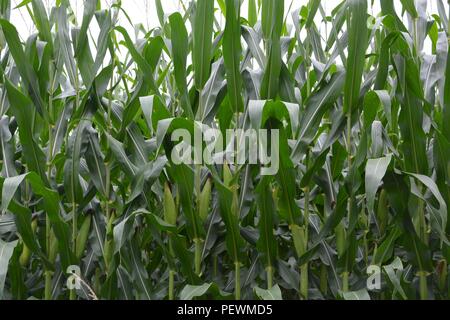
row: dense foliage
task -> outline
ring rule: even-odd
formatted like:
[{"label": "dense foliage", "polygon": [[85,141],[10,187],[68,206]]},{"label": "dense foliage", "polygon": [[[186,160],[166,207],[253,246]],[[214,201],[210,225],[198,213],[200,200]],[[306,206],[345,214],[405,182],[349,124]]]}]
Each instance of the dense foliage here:
[{"label": "dense foliage", "polygon": [[[450,259],[448,221],[450,193],[450,75],[447,4],[436,0],[438,14],[430,14],[427,0],[401,0],[397,7],[392,0],[345,0],[327,15],[320,0],[307,0],[302,8],[285,8],[279,0],[202,0],[181,2],[182,11],[166,16],[163,1],[155,0],[151,7],[157,11],[160,27],[149,30],[139,24],[130,32],[133,21],[116,1],[106,8],[102,1],[85,0],[83,18],[77,20],[68,0],[59,0],[50,9],[40,0],[25,0],[18,5],[31,16],[37,32],[22,40],[10,18],[13,6],[10,0],[0,0],[0,73],[0,193],[0,299],[159,299],[228,298],[255,299],[449,299],[448,263]],[[262,176],[260,164],[191,165],[173,163],[170,155],[174,145],[168,137],[176,128],[197,129],[263,128],[280,130],[280,168],[274,176]],[[67,287],[67,278],[82,287]],[[67,272],[78,266],[74,276]]]}]

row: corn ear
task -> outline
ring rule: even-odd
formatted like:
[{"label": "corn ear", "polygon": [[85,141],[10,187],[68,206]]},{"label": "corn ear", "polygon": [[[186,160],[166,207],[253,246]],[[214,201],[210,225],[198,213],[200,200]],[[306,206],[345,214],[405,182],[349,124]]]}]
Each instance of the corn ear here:
[{"label": "corn ear", "polygon": [[177,212],[175,202],[173,196],[173,195],[168,184],[169,183],[165,183],[164,188],[164,218],[167,223],[172,225],[176,225],[177,217]]},{"label": "corn ear", "polygon": [[76,254],[77,260],[81,258],[85,250],[87,241],[89,236],[92,218],[92,217],[89,213],[85,218],[81,227],[78,233],[76,247]]},{"label": "corn ear", "polygon": [[[31,256],[31,251],[27,246],[26,244],[23,244],[23,247],[22,252],[19,259],[20,264],[22,267],[26,267],[29,264]],[[31,225],[33,233],[35,233],[37,228],[37,219],[35,219],[32,221],[32,225]]]},{"label": "corn ear", "polygon": [[210,203],[211,201],[211,189],[212,185],[210,180],[209,178],[206,182],[204,187],[200,195],[199,204],[199,214],[202,221],[206,220],[208,216]]}]

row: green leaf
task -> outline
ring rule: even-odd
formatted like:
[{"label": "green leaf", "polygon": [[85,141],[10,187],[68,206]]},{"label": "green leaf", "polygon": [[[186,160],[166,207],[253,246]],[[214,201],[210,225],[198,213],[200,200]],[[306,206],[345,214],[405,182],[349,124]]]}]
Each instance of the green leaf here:
[{"label": "green leaf", "polygon": [[60,50],[61,59],[59,68],[63,69],[62,68],[62,61],[65,64],[68,76],[71,82],[71,85],[76,89],[80,89],[76,86],[79,84],[78,76],[78,72],[76,67],[76,63],[73,52],[71,40],[69,34],[69,26],[67,14],[67,8],[65,3],[56,9],[57,42],[56,40],[55,44]]},{"label": "green leaf", "polygon": [[40,38],[52,46],[53,40],[52,41],[51,29],[49,21],[47,15],[46,10],[42,1],[43,0],[33,0],[32,5],[35,23],[37,28],[38,29]]},{"label": "green leaf", "polygon": [[372,264],[380,266],[382,265],[392,257],[397,239],[401,236],[401,230],[397,228],[395,228],[386,238],[377,249],[372,261]]},{"label": "green leaf", "polygon": [[158,19],[160,23],[161,27],[163,27],[165,23],[164,18],[165,15],[164,14],[163,6],[162,5],[161,0],[155,0],[156,12],[157,10]]},{"label": "green leaf", "polygon": [[367,46],[367,41],[368,37],[367,32],[367,0],[348,0],[349,12],[348,24],[349,40],[347,65],[347,69],[344,92],[344,113],[352,112],[358,105],[363,72],[364,70],[365,57]]},{"label": "green leaf", "polygon": [[12,139],[13,137],[10,131],[9,126],[10,121],[8,116],[3,116],[0,120],[0,144],[3,164],[1,174],[1,176],[8,178],[17,175],[17,172],[15,167],[13,146],[14,146]]},{"label": "green leaf", "polygon": [[415,5],[415,1],[413,0],[400,0],[404,9],[411,15],[411,18],[416,19],[419,17]]},{"label": "green leaf", "polygon": [[262,300],[270,301],[283,300],[281,291],[280,286],[276,285],[271,288],[272,289],[267,290],[256,287],[255,286],[254,291],[257,297],[258,297]]},{"label": "green leaf", "polygon": [[274,219],[275,207],[271,190],[269,184],[269,179],[265,176],[261,181],[257,188],[257,199],[260,216],[258,225],[260,234],[257,245],[260,252],[264,254],[266,263],[266,267],[273,267],[277,257],[277,248],[278,250],[277,242],[274,235]]},{"label": "green leaf", "polygon": [[432,269],[430,250],[419,238],[414,228],[407,206],[410,195],[409,192],[408,187],[404,181],[402,176],[388,171],[384,179],[384,187],[387,192],[389,203],[394,213],[397,220],[399,221],[402,228],[402,234],[404,238],[404,245],[410,253],[411,257],[410,261],[422,271],[428,271]]},{"label": "green leaf", "polygon": [[181,205],[182,209],[187,221],[187,226],[190,237],[193,240],[197,240],[201,239],[204,235],[204,229],[201,223],[200,218],[194,209],[192,205],[192,199],[194,199],[194,173],[191,168],[184,164],[178,165],[173,165],[172,170],[173,179],[177,184],[180,200]]},{"label": "green leaf", "polygon": [[19,131],[20,141],[22,145],[23,153],[23,157],[28,167],[28,169],[37,173],[45,183],[47,183],[47,179],[45,170],[46,158],[44,153],[35,140],[33,130],[32,117],[29,116],[33,114],[32,101],[23,94],[6,78],[6,86],[8,98],[11,105],[11,110],[15,117],[19,127]]},{"label": "green leaf", "polygon": [[209,77],[211,66],[212,44],[214,13],[214,1],[208,0],[199,0],[197,3],[194,20],[193,33],[193,64],[195,80],[195,85],[197,90],[201,91]]},{"label": "green leaf", "polygon": [[92,180],[96,187],[99,192],[105,197],[107,196],[106,175],[106,168],[104,162],[104,158],[100,148],[98,137],[95,131],[91,127],[87,134],[88,144],[85,156],[89,171],[91,175]]},{"label": "green leaf", "polygon": [[[125,28],[120,26],[113,28],[124,36],[124,44],[128,50],[131,56],[139,68],[139,84],[133,94],[129,99],[127,106],[124,113],[122,125],[122,132],[132,122],[139,110],[139,97],[149,95],[151,90],[155,95],[161,95],[153,77],[155,68],[139,53],[131,39]],[[158,57],[161,53],[162,47],[161,38],[157,37],[152,40],[149,45],[153,45],[152,50],[150,52],[154,54]]]},{"label": "green leaf", "polygon": [[406,32],[408,31],[406,27],[404,25],[401,19],[397,16],[394,2],[390,0],[380,0],[382,14],[385,15],[389,15],[394,18],[395,24],[396,29],[402,32]]},{"label": "green leaf", "polygon": [[444,105],[443,106],[442,132],[447,141],[450,141],[450,129],[448,125],[445,125],[445,123],[449,123],[450,119],[450,50],[449,50],[447,55],[447,59],[445,73],[444,89],[443,100]]},{"label": "green leaf", "polygon": [[151,300],[151,297],[148,273],[141,259],[141,255],[140,253],[141,249],[136,241],[129,241],[128,245],[129,251],[128,250],[132,273],[131,274],[137,287],[140,291],[140,295],[141,299],[147,300]]},{"label": "green leaf", "polygon": [[4,294],[4,289],[5,281],[7,274],[8,270],[9,262],[11,258],[18,241],[9,242],[5,242],[0,239],[0,299],[2,299]]},{"label": "green leaf", "polygon": [[188,53],[188,34],[182,17],[180,13],[174,13],[169,18],[169,20],[172,32],[171,33],[172,55],[174,67],[174,73],[176,82],[180,95],[182,107],[187,115],[191,118],[193,118],[193,112],[188,98],[187,77],[186,69]]},{"label": "green leaf", "polygon": [[[408,299],[404,290],[401,284],[401,275],[403,272],[403,264],[400,258],[396,257],[392,263],[388,265],[383,267],[383,268],[388,276],[389,279],[394,286],[394,287],[400,294],[404,300],[408,300]],[[400,272],[400,277],[399,275]]]},{"label": "green leaf", "polygon": [[308,16],[307,20],[305,24],[306,29],[310,29],[313,23],[314,23],[314,19],[320,6],[321,2],[321,0],[309,0],[308,5],[309,13],[308,11]]},{"label": "green leaf", "polygon": [[240,72],[240,58],[241,54],[240,31],[239,16],[240,18],[240,8],[236,6],[236,0],[226,0],[226,23],[223,38],[223,54],[225,65],[229,101],[231,110],[235,113],[243,111],[244,107],[243,104],[241,91],[242,87],[242,80]]},{"label": "green leaf", "polygon": [[121,165],[124,170],[128,175],[135,176],[138,170],[138,168],[131,162],[126,153],[122,143],[117,140],[111,136],[107,134],[107,138],[112,151],[116,159]]},{"label": "green leaf", "polygon": [[248,3],[248,21],[250,26],[253,27],[254,27],[257,22],[258,18],[258,12],[256,2],[256,0],[249,0]]},{"label": "green leaf", "polygon": [[362,289],[362,290],[350,292],[343,292],[343,298],[346,300],[371,300],[370,296],[367,291],[366,289]]},{"label": "green leaf", "polygon": [[226,237],[226,244],[229,256],[234,263],[240,263],[242,260],[242,255],[243,241],[242,237],[240,233],[238,215],[232,210],[233,198],[233,192],[226,186],[220,181],[215,180],[215,186],[219,195],[219,202],[220,212],[223,220],[225,224],[227,230]]},{"label": "green leaf", "polygon": [[391,162],[392,156],[390,155],[384,158],[374,159],[369,159],[366,166],[365,171],[365,185],[367,206],[369,213],[374,214],[374,207],[375,197],[378,189]]},{"label": "green leaf", "polygon": [[344,86],[345,72],[340,72],[333,75],[329,83],[325,85],[319,90],[310,96],[306,102],[306,107],[300,121],[300,131],[295,145],[292,151],[291,157],[294,163],[297,163],[306,152],[307,148],[311,143],[317,132],[317,128],[320,124],[322,118],[325,113],[332,105],[341,93]]},{"label": "green leaf", "polygon": [[77,60],[80,73],[86,86],[89,88],[95,76],[93,73],[94,60],[93,60],[89,44],[88,29],[95,12],[96,7],[98,0],[89,0],[84,2],[84,10],[82,24],[77,37],[76,46],[75,57]]},{"label": "green leaf", "polygon": [[260,47],[261,37],[254,29],[246,26],[242,26],[242,35],[248,46],[252,54],[252,55],[256,60],[261,69],[263,69],[266,61],[265,55],[263,51]]},{"label": "green leaf", "polygon": [[193,269],[194,262],[194,258],[190,251],[187,250],[186,245],[186,239],[179,235],[175,235],[171,237],[174,252],[176,256],[180,262],[180,267],[184,276],[187,280],[190,285],[199,285],[201,282],[194,272],[194,267]]},{"label": "green leaf", "polygon": [[[426,153],[426,137],[422,126],[423,122],[423,112],[422,105],[416,95],[420,92],[410,86],[407,80],[404,84],[405,87],[402,99],[402,106],[399,117],[399,124],[401,133],[403,138],[403,142],[401,146],[404,156],[405,167],[407,171],[420,174],[426,174],[428,171],[428,161]],[[417,66],[413,65],[413,62],[411,58],[406,58],[407,64],[403,67],[406,67],[408,71],[402,70],[399,76],[406,74],[413,75],[417,70]],[[418,85],[420,81],[418,77],[415,80],[411,79],[411,81],[415,81]]]},{"label": "green leaf", "polygon": [[379,90],[377,91],[369,91],[366,95],[364,99],[364,126],[365,130],[369,130],[369,129],[373,122],[376,118],[377,113],[383,110],[389,123],[392,123],[391,106],[392,102],[390,97],[387,91],[383,90]]},{"label": "green leaf", "polygon": [[198,286],[187,285],[181,290],[179,299],[183,301],[188,301],[207,296],[209,296],[218,300],[229,299],[233,296],[220,290],[218,286],[214,283],[206,283]]},{"label": "green leaf", "polygon": [[284,103],[279,101],[255,100],[249,100],[248,110],[250,119],[253,129],[259,129],[263,128],[267,121],[271,118],[275,119],[281,122],[286,121],[291,128],[291,133],[294,137],[299,128],[299,116],[300,112],[298,104]]},{"label": "green leaf", "polygon": [[70,244],[69,227],[65,221],[60,217],[60,202],[59,195],[54,191],[46,187],[40,177],[35,172],[31,172],[20,176],[5,179],[2,190],[2,200],[1,209],[10,211],[16,215],[18,231],[28,248],[39,255],[46,264],[50,264],[49,268],[52,269],[53,267],[42,252],[31,228],[31,212],[28,208],[24,207],[12,200],[18,188],[26,179],[35,193],[43,198],[43,206],[45,211],[48,216],[58,241],[58,249],[60,253],[62,265],[66,269],[73,261],[73,254],[69,247]]},{"label": "green leaf", "polygon": [[[447,169],[450,167],[450,144],[446,138],[440,133],[436,131],[435,142],[433,148],[434,154],[434,158],[436,169],[436,181],[442,195],[446,203],[450,203],[450,170]],[[449,228],[448,226],[447,232]]]},{"label": "green leaf", "polygon": [[141,209],[134,212],[124,219],[114,227],[113,232],[114,237],[115,253],[118,253],[127,242],[132,236],[132,228],[135,221],[138,216],[143,216],[149,219],[159,230],[167,232],[176,232],[176,226],[167,223],[157,216],[145,210]]},{"label": "green leaf", "polygon": [[[281,52],[281,45],[280,41],[283,24],[284,12],[284,2],[278,2],[273,4],[272,21],[270,37],[268,57],[262,84],[261,87],[261,97],[264,99],[276,99],[279,87],[280,74],[282,65]],[[275,0],[271,0],[271,2],[276,2]],[[264,3],[263,5],[263,13],[264,11]]]},{"label": "green leaf", "polygon": [[434,181],[430,178],[426,176],[417,174],[408,174],[413,177],[422,183],[431,193],[438,202],[440,208],[436,208],[433,203],[429,199],[425,199],[430,209],[431,217],[431,225],[433,229],[437,232],[439,236],[441,241],[447,243],[445,244],[450,244],[448,240],[446,235],[447,221],[448,218],[447,213],[447,205],[438,188]]},{"label": "green leaf", "polygon": [[80,164],[82,156],[84,156],[86,150],[88,138],[87,129],[91,122],[88,118],[81,120],[72,136],[70,136],[67,151],[67,160],[64,166],[64,183],[67,194],[68,201],[72,203],[79,203],[83,198],[83,191],[80,182]]},{"label": "green leaf", "polygon": [[278,2],[275,0],[262,0],[261,3],[261,20],[263,35],[265,40],[266,40],[270,39],[274,25],[274,19],[275,17],[274,12],[276,12],[276,7]]},{"label": "green leaf", "polygon": [[199,98],[199,107],[197,111],[196,119],[199,119],[203,121],[209,121],[211,117],[215,116],[214,111],[220,104],[223,97],[219,97],[222,90],[225,86],[224,82],[225,75],[223,58],[222,58],[213,64],[212,69],[211,76],[202,91]]},{"label": "green leaf", "polygon": [[16,66],[21,76],[26,88],[25,88],[29,94],[32,102],[41,116],[46,119],[48,116],[47,111],[42,100],[41,93],[39,88],[37,76],[32,66],[24,53],[16,28],[9,22],[3,19],[0,19],[0,25],[2,28],[10,52],[16,64]]},{"label": "green leaf", "polygon": [[152,133],[152,130],[156,130],[158,125],[159,121],[170,118],[171,116],[160,97],[154,95],[152,96],[140,97],[140,101],[143,113],[149,129]]}]

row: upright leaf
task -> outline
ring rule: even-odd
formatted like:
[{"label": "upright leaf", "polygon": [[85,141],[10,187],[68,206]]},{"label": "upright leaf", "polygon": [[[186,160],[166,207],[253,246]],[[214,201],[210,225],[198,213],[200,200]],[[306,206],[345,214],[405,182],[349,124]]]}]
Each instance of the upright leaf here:
[{"label": "upright leaf", "polygon": [[358,105],[365,61],[365,56],[368,43],[367,28],[367,0],[348,0],[349,14],[348,23],[349,43],[348,50],[347,69],[344,92],[344,113],[350,112],[355,109]]},{"label": "upright leaf", "polygon": [[176,83],[180,94],[181,102],[184,110],[189,117],[193,117],[192,109],[188,97],[187,78],[186,67],[187,69],[188,46],[188,34],[182,17],[180,13],[174,13],[169,18],[171,29],[172,30],[171,35],[172,55],[174,66],[174,71]]},{"label": "upright leaf", "polygon": [[209,77],[211,68],[212,41],[214,16],[214,1],[210,0],[198,0],[194,19],[193,36],[193,64],[195,80],[195,85],[197,90],[201,91]]},{"label": "upright leaf", "polygon": [[242,80],[240,72],[240,58],[241,54],[240,29],[240,24],[239,20],[240,16],[240,6],[236,7],[236,0],[226,0],[226,22],[223,39],[223,54],[225,65],[229,101],[231,110],[235,113],[243,111],[244,106],[243,105],[241,90],[242,90]]}]

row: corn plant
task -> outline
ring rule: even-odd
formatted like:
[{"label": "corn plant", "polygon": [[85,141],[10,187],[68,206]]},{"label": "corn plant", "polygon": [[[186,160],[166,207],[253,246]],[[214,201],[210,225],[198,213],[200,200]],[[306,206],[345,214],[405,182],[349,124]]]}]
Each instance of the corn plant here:
[{"label": "corn plant", "polygon": [[[450,294],[449,271],[450,129],[450,68],[448,6],[443,0],[374,0],[343,0],[331,11],[326,10],[329,1],[292,1],[290,7],[277,0],[180,0],[178,12],[167,14],[163,0],[146,3],[146,7],[157,12],[159,27],[136,24],[117,0],[109,4],[96,0],[86,0],[80,16],[67,0],[57,0],[52,5],[39,0],[20,1],[0,0],[0,193],[0,299],[199,299],[448,299]],[[263,175],[264,164],[225,162],[218,164],[176,162],[172,153],[187,144],[170,138],[177,129],[193,132],[244,130],[252,128],[279,132],[279,165],[275,174]],[[36,31],[22,39],[11,16],[15,9],[28,14]],[[224,149],[212,155],[221,159]]]}]

